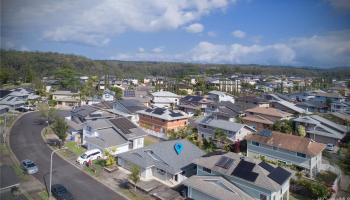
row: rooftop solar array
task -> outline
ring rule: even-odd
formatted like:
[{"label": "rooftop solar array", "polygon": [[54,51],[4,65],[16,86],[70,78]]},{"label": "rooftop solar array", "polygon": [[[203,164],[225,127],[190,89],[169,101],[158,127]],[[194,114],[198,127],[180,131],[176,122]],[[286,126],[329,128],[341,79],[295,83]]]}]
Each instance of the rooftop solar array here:
[{"label": "rooftop solar array", "polygon": [[164,113],[165,109],[161,108],[155,108],[153,111],[154,114],[161,115]]},{"label": "rooftop solar array", "polygon": [[224,156],[223,155],[215,165],[223,168],[226,169],[230,168],[234,160],[231,158]]},{"label": "rooftop solar array", "polygon": [[121,118],[111,119],[110,122],[118,128],[124,132],[122,133],[129,134],[131,133],[130,129],[135,128],[137,128],[137,126],[135,125],[127,119],[122,117]]},{"label": "rooftop solar array", "polygon": [[170,112],[170,116],[173,117],[179,117],[183,116],[183,114],[178,112],[175,112],[171,110],[168,112]]},{"label": "rooftop solar array", "polygon": [[258,177],[258,173],[256,173],[252,171],[255,166],[255,163],[253,163],[243,160],[241,160],[239,164],[238,164],[234,170],[231,175],[238,177],[251,182],[255,182],[256,178]]},{"label": "rooftop solar array", "polygon": [[258,164],[259,166],[263,168],[267,171],[271,173],[275,168],[271,165],[265,162],[262,162]]},{"label": "rooftop solar array", "polygon": [[267,176],[276,182],[280,185],[281,185],[290,177],[291,173],[288,171],[280,167],[278,167],[276,168]]},{"label": "rooftop solar array", "polygon": [[265,129],[261,131],[260,130],[259,135],[267,137],[271,137],[272,135],[272,131],[270,130]]}]

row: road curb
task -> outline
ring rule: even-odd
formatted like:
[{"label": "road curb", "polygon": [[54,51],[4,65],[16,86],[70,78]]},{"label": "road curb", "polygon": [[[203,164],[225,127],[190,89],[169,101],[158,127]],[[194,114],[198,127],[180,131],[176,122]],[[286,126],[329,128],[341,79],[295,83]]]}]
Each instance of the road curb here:
[{"label": "road curb", "polygon": [[[83,170],[77,166],[73,163],[58,152],[55,154],[57,155],[62,159],[72,165],[80,171],[92,178],[101,184],[105,186],[114,192],[120,195],[126,199],[131,200],[133,199],[131,199],[122,193],[115,191],[115,189],[106,184],[95,177],[90,175],[89,173]],[[55,149],[46,143],[46,140],[44,136],[44,131],[46,127],[42,129],[40,133],[43,140],[46,144],[52,151],[55,150]]]}]

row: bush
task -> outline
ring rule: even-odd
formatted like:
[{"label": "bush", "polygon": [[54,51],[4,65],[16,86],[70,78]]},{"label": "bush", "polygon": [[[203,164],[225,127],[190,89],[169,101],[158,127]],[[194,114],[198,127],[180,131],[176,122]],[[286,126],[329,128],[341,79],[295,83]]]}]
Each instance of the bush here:
[{"label": "bush", "polygon": [[321,198],[324,199],[328,199],[331,195],[331,190],[324,185],[318,182],[311,181],[304,179],[300,179],[296,181],[296,184],[303,186],[305,189],[309,191],[312,198],[315,199]]}]

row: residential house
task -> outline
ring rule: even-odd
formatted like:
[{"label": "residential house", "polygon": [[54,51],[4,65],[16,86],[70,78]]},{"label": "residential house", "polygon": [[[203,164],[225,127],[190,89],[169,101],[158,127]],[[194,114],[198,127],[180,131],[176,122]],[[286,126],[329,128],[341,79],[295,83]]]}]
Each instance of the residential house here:
[{"label": "residential house", "polygon": [[126,100],[124,99],[122,100],[118,100],[114,102],[113,107],[113,112],[117,114],[127,118],[133,122],[133,123],[137,124],[139,120],[139,114],[136,112],[143,110],[147,109],[146,108],[140,101],[133,99]]},{"label": "residential house", "polygon": [[0,115],[4,114],[8,112],[10,111],[8,110],[10,110],[8,106],[2,105],[0,105]]},{"label": "residential house", "polygon": [[350,114],[350,103],[349,101],[345,101],[343,102],[337,102],[331,103],[331,109],[330,107],[331,112],[339,112],[346,113]]},{"label": "residential house", "polygon": [[219,82],[219,90],[224,92],[233,93],[239,93],[241,90],[241,83],[239,79],[220,79]]},{"label": "residential house", "polygon": [[52,93],[52,100],[55,100],[57,103],[57,107],[62,108],[69,107],[78,106],[80,102],[80,98],[79,93],[74,92],[70,91],[56,91]]},{"label": "residential house", "polygon": [[176,94],[166,91],[158,91],[160,92],[155,92],[151,94],[152,98],[152,100],[151,102],[153,106],[163,108],[171,108],[177,106],[179,103],[180,96],[179,96]]},{"label": "residential house", "polygon": [[205,116],[209,116],[210,115],[214,117],[216,119],[220,119],[235,122],[237,117],[239,117],[243,115],[244,111],[240,106],[236,104],[237,102],[234,105],[232,102],[228,101],[222,101],[222,102],[215,103],[217,102],[211,103],[209,104],[206,109]]},{"label": "residential house", "polygon": [[266,100],[260,97],[254,96],[242,96],[235,99],[235,104],[239,106],[244,110],[256,107],[270,107],[269,102]]},{"label": "residential house", "polygon": [[296,103],[296,106],[301,108],[307,111],[308,112],[315,112],[324,113],[328,111],[328,106],[324,103],[323,102],[310,100],[311,101],[304,101]]},{"label": "residential house", "polygon": [[196,173],[196,169],[192,162],[205,154],[202,150],[187,140],[173,140],[169,141],[165,141],[158,143],[142,148],[134,150],[124,153],[118,155],[118,163],[121,167],[130,171],[134,165],[138,166],[141,172],[140,175],[141,180],[157,180],[167,185],[172,186],[176,186],[188,177]]},{"label": "residential house", "polygon": [[208,94],[208,99],[212,99],[210,100],[217,102],[225,101],[229,101],[233,103],[235,103],[235,101],[234,97],[227,94],[225,92],[217,91],[213,90],[215,91],[210,91]]},{"label": "residential house", "polygon": [[331,121],[317,115],[311,115],[309,116],[305,116],[294,119],[292,120],[296,123],[295,124],[296,127],[300,125],[304,126],[306,130],[306,132],[309,138],[313,139],[315,141],[326,144],[329,143],[334,144],[336,145],[340,140],[344,138],[349,131],[349,129],[345,126],[337,124]]},{"label": "residential house", "polygon": [[180,99],[180,102],[178,106],[179,109],[186,112],[187,113],[192,113],[201,112],[205,110],[208,104],[210,104],[212,101],[205,96],[195,96],[189,95]]},{"label": "residential house", "polygon": [[1,97],[0,101],[0,105],[6,106],[10,109],[13,110],[22,106],[28,103],[28,101],[35,101],[39,99],[41,97],[37,95],[36,95],[33,90],[21,88],[17,88],[9,91],[3,90],[1,92],[2,99]]},{"label": "residential house", "polygon": [[272,94],[267,94],[272,98],[270,101],[270,106],[277,109],[281,110],[285,112],[292,113],[293,115],[308,114],[308,112],[302,108],[296,106],[295,104],[288,101],[286,100],[290,100],[289,97],[280,95]]},{"label": "residential house", "polygon": [[214,139],[215,137],[215,132],[218,130],[222,130],[227,136],[227,138],[233,142],[239,141],[243,140],[245,136],[252,133],[256,131],[255,129],[244,124],[237,123],[229,121],[219,119],[215,119],[211,116],[207,117],[203,118],[205,119],[200,120],[197,126],[198,132],[199,137],[209,139]]},{"label": "residential house", "polygon": [[105,89],[102,95],[102,100],[105,101],[114,101],[115,94],[116,93],[108,89]]},{"label": "residential house", "polygon": [[[197,165],[197,176],[217,177],[218,176],[222,177],[254,199],[268,200],[285,199],[289,199],[289,193],[290,179],[293,174],[289,171],[281,167],[277,167],[256,159],[246,157],[230,152],[225,154],[220,155],[204,156],[193,161],[193,163]],[[202,193],[199,195],[203,195],[205,200],[206,195]],[[198,197],[194,198],[198,200]]]},{"label": "residential house", "polygon": [[114,155],[128,151],[133,149],[142,148],[144,144],[144,138],[147,134],[126,118],[122,117],[110,119],[104,119],[90,120],[84,123],[83,130],[83,143],[88,149],[92,149],[97,148],[103,151],[108,151]]},{"label": "residential house", "polygon": [[155,107],[157,108],[149,108],[145,110],[139,111],[136,112],[139,114],[139,125],[144,128],[158,133],[166,133],[171,130],[177,131],[177,130],[182,128],[188,125],[188,120],[189,116],[185,113],[183,111],[175,110],[171,110],[163,108],[159,108]]},{"label": "residential house", "polygon": [[267,107],[254,107],[256,108],[247,109],[245,113],[246,113],[246,116],[242,118],[243,122],[252,127],[258,130],[260,130],[272,128],[272,126],[275,122],[279,120],[290,119],[293,114],[282,111],[275,108]]},{"label": "residential house", "polygon": [[268,160],[278,161],[286,164],[298,166],[301,169],[305,169],[310,176],[313,177],[321,170],[322,158],[322,152],[325,148],[325,145],[314,141],[309,138],[302,137],[294,135],[277,132],[272,132],[268,130],[264,130],[256,134],[253,134],[246,136],[247,144],[247,156],[254,158],[261,158],[262,156]]},{"label": "residential house", "polygon": [[318,92],[320,93],[316,93],[315,96],[314,100],[317,101],[323,102],[324,103],[328,103],[328,101],[331,103],[340,103],[345,101],[345,98],[338,93],[332,93],[322,92]]}]

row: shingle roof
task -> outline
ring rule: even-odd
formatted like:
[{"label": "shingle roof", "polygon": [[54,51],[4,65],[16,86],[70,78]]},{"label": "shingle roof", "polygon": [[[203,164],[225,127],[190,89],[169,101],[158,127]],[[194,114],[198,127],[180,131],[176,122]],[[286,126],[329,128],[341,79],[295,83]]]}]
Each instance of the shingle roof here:
[{"label": "shingle roof", "polygon": [[274,131],[270,137],[263,136],[258,134],[247,135],[245,138],[248,140],[254,141],[271,146],[296,152],[303,153],[312,157],[317,155],[322,152],[325,148],[325,145],[317,142],[312,141],[310,138],[307,138],[294,135],[281,133],[277,132]]},{"label": "shingle roof", "polygon": [[124,145],[128,143],[128,141],[122,136],[113,128],[106,128],[98,131],[98,137],[86,137],[86,142],[94,144],[102,148],[106,148],[116,146]]},{"label": "shingle roof", "polygon": [[[192,163],[193,160],[200,157],[204,155],[204,152],[196,146],[190,142],[186,140],[174,140],[170,141],[165,141],[158,143],[145,147],[120,154],[117,156],[119,157],[144,168],[149,167],[155,166],[158,168],[168,172],[168,173],[175,174],[182,171],[182,169]],[[175,143],[180,143],[183,145],[183,149],[179,155],[175,152],[174,147]]]},{"label": "shingle roof", "polygon": [[193,188],[209,196],[219,200],[253,200],[253,198],[251,197],[243,191],[233,184],[222,177],[218,176],[191,176],[190,178],[186,179],[181,183],[185,185],[185,186]]},{"label": "shingle roof", "polygon": [[278,109],[273,108],[269,107],[258,107],[257,105],[257,107],[245,110],[247,111],[245,112],[251,112],[260,114],[264,114],[265,115],[278,117],[282,118],[292,116],[292,114],[290,113],[285,112]]},{"label": "shingle roof", "polygon": [[[257,165],[263,161],[246,157],[242,157],[241,155],[230,152],[222,155],[215,155],[208,157],[202,157],[195,160],[194,159],[194,163],[200,166],[208,168],[217,173],[227,175],[225,176],[234,177],[242,181],[247,182],[253,184],[258,187],[266,189],[270,191],[279,191],[282,187],[283,184],[279,184],[268,176],[270,172],[259,165]],[[252,166],[251,173],[257,174],[255,181],[249,181],[232,174],[236,168],[242,160],[248,162]],[[224,156],[233,159],[232,165],[227,169],[217,166],[216,163]],[[245,171],[244,171],[240,175],[244,175]],[[288,177],[289,178],[291,177],[291,173]],[[283,169],[283,170],[288,172],[287,170]]]}]

